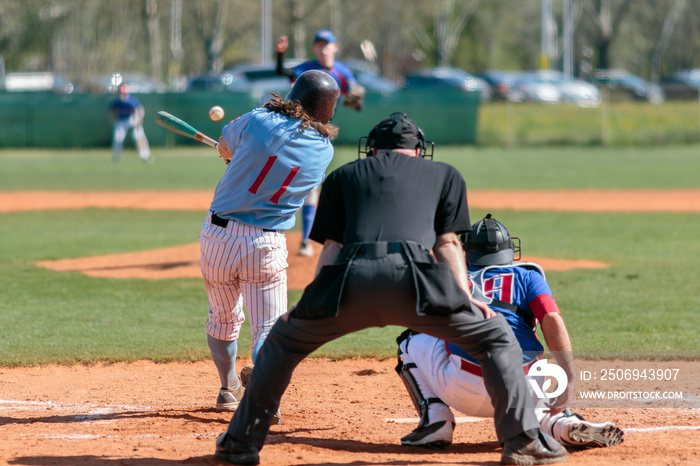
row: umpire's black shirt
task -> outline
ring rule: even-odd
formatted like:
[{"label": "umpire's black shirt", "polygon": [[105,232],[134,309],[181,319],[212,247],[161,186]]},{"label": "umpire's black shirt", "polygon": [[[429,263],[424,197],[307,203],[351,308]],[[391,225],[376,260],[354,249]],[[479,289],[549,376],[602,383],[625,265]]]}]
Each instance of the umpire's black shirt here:
[{"label": "umpire's black shirt", "polygon": [[329,239],[345,245],[360,242],[378,242],[415,241],[430,251],[435,244],[436,236],[452,232],[459,234],[471,229],[466,193],[466,184],[460,173],[451,165],[396,153],[384,153],[346,164],[329,174],[323,184],[310,238],[322,244]]}]

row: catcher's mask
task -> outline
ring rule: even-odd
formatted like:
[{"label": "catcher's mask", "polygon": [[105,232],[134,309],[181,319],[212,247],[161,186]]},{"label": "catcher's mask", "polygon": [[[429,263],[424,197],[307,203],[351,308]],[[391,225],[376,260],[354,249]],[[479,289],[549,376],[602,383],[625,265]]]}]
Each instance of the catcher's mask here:
[{"label": "catcher's mask", "polygon": [[333,116],[336,103],[340,93],[338,85],[334,78],[326,72],[318,70],[309,70],[304,72],[296,79],[292,88],[286,97],[286,100],[296,100],[300,103],[308,115],[314,119],[324,124],[328,123]]},{"label": "catcher's mask", "polygon": [[[504,225],[492,218],[490,212],[485,218],[477,222],[472,225],[472,230],[463,236],[463,245],[466,252],[467,262],[471,265],[481,266],[496,265],[506,265],[521,258],[520,249],[520,239],[516,237],[511,237],[508,231]],[[514,257],[517,252],[517,258]]]},{"label": "catcher's mask", "polygon": [[367,137],[361,137],[358,142],[358,158],[362,158],[362,153],[366,156],[372,155],[372,150],[391,149],[420,149],[419,155],[424,158],[433,159],[434,143],[431,141],[426,141],[423,131],[413,120],[407,118],[406,114],[399,112],[394,112],[390,116],[379,123],[372,129]]}]

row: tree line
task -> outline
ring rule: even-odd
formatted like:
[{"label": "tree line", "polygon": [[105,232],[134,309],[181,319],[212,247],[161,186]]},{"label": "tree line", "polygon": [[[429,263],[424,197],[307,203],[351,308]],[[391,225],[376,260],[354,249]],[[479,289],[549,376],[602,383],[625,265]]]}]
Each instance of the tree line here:
[{"label": "tree line", "polygon": [[[169,84],[179,77],[218,72],[240,62],[259,62],[274,56],[271,50],[261,48],[283,33],[290,37],[289,57],[308,58],[311,54],[311,40],[316,29],[332,28],[340,45],[339,58],[356,58],[371,61],[380,73],[399,84],[407,69],[434,66],[455,66],[475,73],[485,69],[523,70],[544,67],[561,69],[567,54],[566,39],[570,36],[569,54],[574,76],[583,76],[598,68],[623,68],[650,80],[660,80],[678,69],[700,67],[700,0],[258,0],[0,0],[0,53],[6,72],[33,71],[52,71],[79,82],[114,72],[141,71],[160,83]],[[547,55],[543,54],[543,24],[551,40]],[[551,16],[543,18],[544,7],[551,8]]]}]

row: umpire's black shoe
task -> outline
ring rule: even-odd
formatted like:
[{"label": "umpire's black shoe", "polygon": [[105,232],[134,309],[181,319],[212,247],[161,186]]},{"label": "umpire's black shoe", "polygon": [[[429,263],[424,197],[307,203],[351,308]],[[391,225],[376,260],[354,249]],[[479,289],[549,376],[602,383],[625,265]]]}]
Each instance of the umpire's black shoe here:
[{"label": "umpire's black shoe", "polygon": [[217,457],[233,464],[242,465],[256,465],[260,463],[259,453],[257,448],[254,446],[237,442],[234,440],[225,432],[219,436],[216,442],[216,450],[215,454]]},{"label": "umpire's black shoe", "polygon": [[501,460],[501,464],[506,465],[527,465],[550,464],[564,462],[567,458],[567,453],[565,448],[551,437],[539,431],[538,438],[533,440],[524,435],[520,435],[505,442],[503,449]]}]

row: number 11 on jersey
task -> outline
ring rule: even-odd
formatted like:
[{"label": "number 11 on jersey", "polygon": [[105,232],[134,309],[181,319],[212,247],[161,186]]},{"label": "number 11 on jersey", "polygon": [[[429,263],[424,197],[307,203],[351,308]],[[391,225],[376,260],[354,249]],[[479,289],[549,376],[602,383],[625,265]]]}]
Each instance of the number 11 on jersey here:
[{"label": "number 11 on jersey", "polygon": [[[269,156],[267,161],[254,182],[248,190],[248,191],[255,195],[263,181],[269,173],[277,158],[277,156]],[[283,182],[281,186],[269,200],[275,204],[278,204],[280,198],[284,193],[299,170],[300,167],[292,167],[289,173]]]}]

